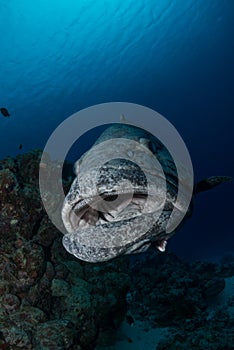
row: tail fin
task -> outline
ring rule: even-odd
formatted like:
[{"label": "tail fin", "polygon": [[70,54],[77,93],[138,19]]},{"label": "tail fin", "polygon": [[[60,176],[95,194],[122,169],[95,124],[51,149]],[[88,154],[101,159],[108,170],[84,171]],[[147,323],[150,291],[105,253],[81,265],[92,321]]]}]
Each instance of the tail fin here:
[{"label": "tail fin", "polygon": [[206,191],[213,188],[222,183],[231,181],[232,179],[232,177],[224,176],[212,176],[197,183],[194,187],[194,194],[200,193],[201,192]]}]

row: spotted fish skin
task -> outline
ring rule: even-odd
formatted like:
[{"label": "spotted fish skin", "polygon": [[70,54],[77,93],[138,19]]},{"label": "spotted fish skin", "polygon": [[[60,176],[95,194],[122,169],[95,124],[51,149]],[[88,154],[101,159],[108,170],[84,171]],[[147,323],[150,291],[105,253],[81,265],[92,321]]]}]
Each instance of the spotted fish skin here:
[{"label": "spotted fish skin", "polygon": [[[67,251],[82,260],[89,262],[98,262],[110,260],[120,255],[138,253],[147,250],[152,244],[164,252],[167,240],[175,233],[174,232],[166,233],[168,221],[175,205],[185,216],[187,209],[183,201],[177,201],[178,187],[178,176],[176,166],[167,148],[154,136],[147,131],[133,125],[117,123],[105,130],[90,149],[75,164],[75,171],[76,177],[65,199],[62,210],[62,219],[67,232],[63,238],[63,245]],[[103,142],[111,140],[115,141],[116,155],[113,159],[106,160],[111,149],[99,147]],[[163,174],[155,164],[155,158],[160,164]],[[134,146],[129,148],[127,141],[134,141]],[[134,194],[129,201],[129,195],[134,189]],[[118,198],[117,205],[114,199]]]}]

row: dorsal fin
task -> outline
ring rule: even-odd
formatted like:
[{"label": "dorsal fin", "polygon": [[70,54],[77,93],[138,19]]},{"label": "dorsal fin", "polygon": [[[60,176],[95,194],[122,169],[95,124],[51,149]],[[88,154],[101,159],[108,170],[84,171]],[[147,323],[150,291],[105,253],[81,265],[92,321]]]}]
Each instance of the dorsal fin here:
[{"label": "dorsal fin", "polygon": [[120,122],[123,123],[127,123],[127,121],[124,115],[122,113],[120,116]]},{"label": "dorsal fin", "polygon": [[206,191],[215,187],[222,183],[231,181],[232,179],[232,177],[224,176],[213,176],[206,179],[202,180],[196,184],[195,183],[194,190],[194,194],[200,193],[201,192]]}]

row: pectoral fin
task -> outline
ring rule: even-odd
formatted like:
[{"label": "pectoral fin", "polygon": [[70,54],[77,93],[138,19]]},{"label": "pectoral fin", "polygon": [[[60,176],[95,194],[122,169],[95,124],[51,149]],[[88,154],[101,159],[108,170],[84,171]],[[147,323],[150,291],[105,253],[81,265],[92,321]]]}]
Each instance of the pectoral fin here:
[{"label": "pectoral fin", "polygon": [[201,192],[206,191],[213,188],[222,183],[231,181],[232,179],[232,177],[224,176],[213,176],[206,179],[202,180],[196,184],[195,183],[194,190],[194,194],[200,193]]}]

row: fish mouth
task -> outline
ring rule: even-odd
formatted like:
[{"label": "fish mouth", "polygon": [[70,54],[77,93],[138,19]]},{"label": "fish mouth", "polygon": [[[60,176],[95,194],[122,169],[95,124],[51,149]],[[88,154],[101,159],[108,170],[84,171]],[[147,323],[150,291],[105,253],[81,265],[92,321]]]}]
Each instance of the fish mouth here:
[{"label": "fish mouth", "polygon": [[69,233],[81,231],[108,223],[111,224],[119,223],[124,220],[128,220],[143,214],[144,209],[148,194],[144,192],[137,192],[133,193],[126,191],[119,193],[101,193],[100,195],[88,198],[78,200],[73,206],[65,205],[62,211],[62,218],[65,227]]},{"label": "fish mouth", "polygon": [[[170,211],[164,211],[164,220],[157,224],[155,208],[156,196],[147,194],[145,191],[135,191],[133,194],[125,190],[125,192],[117,193],[113,192],[109,193],[103,193],[99,196],[95,196],[83,199],[79,199],[72,205],[65,201],[62,213],[62,219],[68,233],[63,238],[63,244],[67,251],[78,258],[84,261],[93,262],[107,261],[120,255],[142,252],[148,249],[152,242],[160,251],[164,251],[166,246],[166,242],[169,236],[165,234],[165,227]],[[157,211],[162,212],[162,208],[159,207]],[[151,230],[155,231],[154,235]]]}]

